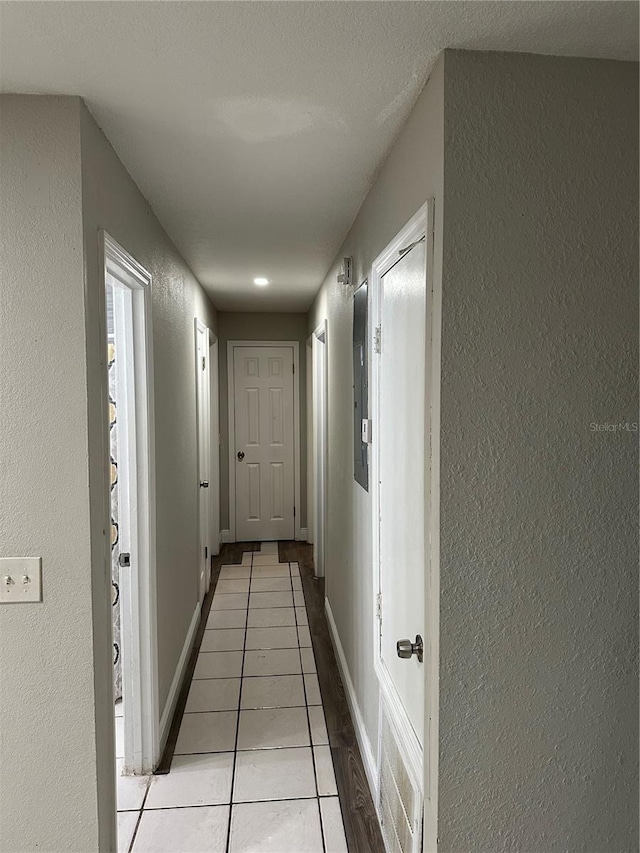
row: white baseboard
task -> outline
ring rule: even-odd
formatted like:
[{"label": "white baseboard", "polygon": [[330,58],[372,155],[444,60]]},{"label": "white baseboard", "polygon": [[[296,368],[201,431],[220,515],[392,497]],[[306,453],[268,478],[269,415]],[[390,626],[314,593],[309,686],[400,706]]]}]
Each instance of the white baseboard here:
[{"label": "white baseboard", "polygon": [[325,597],[325,610],[331,638],[333,644],[349,707],[354,724],[356,735],[375,808],[377,811],[378,797],[378,789],[377,784],[378,780],[377,767],[370,741],[366,731],[362,714],[356,698],[355,689],[348,668],[346,660],[332,613],[329,600]]},{"label": "white baseboard", "polygon": [[307,541],[308,536],[308,532],[307,528],[300,528],[299,533],[300,534],[296,537],[296,541],[308,542]]},{"label": "white baseboard", "polygon": [[229,529],[224,529],[220,531],[220,539],[221,543],[229,543],[233,542],[231,537],[231,533]]},{"label": "white baseboard", "polygon": [[194,612],[173,678],[169,692],[160,721],[160,755],[164,749],[173,717],[177,700],[183,680],[186,666],[192,649],[201,614],[201,607],[198,603]]}]

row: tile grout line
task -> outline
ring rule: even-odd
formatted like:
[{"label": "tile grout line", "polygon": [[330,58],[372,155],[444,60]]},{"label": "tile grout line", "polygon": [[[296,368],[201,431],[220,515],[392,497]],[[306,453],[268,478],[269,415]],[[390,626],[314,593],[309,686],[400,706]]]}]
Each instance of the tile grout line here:
[{"label": "tile grout line", "polygon": [[192,683],[193,683],[197,659],[199,655],[206,632],[208,622],[211,617],[211,608],[216,592],[221,569],[220,565],[215,565],[215,559],[212,563],[212,570],[210,587],[206,594],[200,613],[200,618],[193,645],[189,655],[187,668],[184,674],[175,710],[172,719],[168,737],[158,766],[154,771],[154,775],[167,775],[170,771],[179,732]]},{"label": "tile grout line", "polygon": [[[298,619],[298,615],[295,606],[295,598],[293,586],[293,575],[291,571],[291,561],[289,561],[289,568],[293,599],[294,599],[294,612],[296,623],[296,630],[298,637],[298,650],[300,661],[303,689],[305,698],[306,714],[309,735],[310,749],[313,767],[316,793],[315,801],[317,806],[322,846],[323,853],[326,853],[326,847],[319,796],[318,776],[310,718],[306,684],[304,676],[304,667],[302,657],[302,650],[300,644],[300,636]],[[308,614],[306,610],[306,602],[303,595],[304,607],[308,623]]]},{"label": "tile grout line", "polygon": [[[296,606],[301,607],[301,605],[294,605],[266,606],[268,607],[254,607],[249,609],[260,611],[258,610],[289,609]],[[220,608],[212,611],[213,613],[236,612],[242,612],[247,608]],[[227,628],[223,627],[213,628],[206,628],[206,630],[235,630],[232,628]],[[258,594],[271,594],[269,593],[255,593]]]},{"label": "tile grout line", "polygon": [[229,853],[230,848],[235,784],[238,750],[239,731],[243,688],[244,668],[246,652],[246,642],[248,627],[249,603],[251,592],[251,584],[253,576],[253,566],[254,552],[251,552],[251,564],[249,582],[249,590],[247,598],[247,606],[245,620],[244,635],[242,655],[242,661],[240,677],[240,688],[238,698],[238,704],[235,741],[234,747],[230,794],[229,803],[229,812],[226,845],[225,850]]},{"label": "tile grout line", "polygon": [[[271,677],[287,677],[295,675],[300,675],[300,672],[285,672],[269,675],[245,675],[244,678],[249,679]],[[238,677],[228,676],[222,676],[218,677],[214,676],[215,677],[205,677],[192,680],[197,681],[208,681],[231,680]],[[247,649],[247,651],[275,651],[271,649],[261,650]],[[290,648],[282,650],[286,651],[296,652],[296,648]],[[317,675],[317,673],[306,673],[309,675]]]},{"label": "tile grout line", "polygon": [[[309,634],[310,650],[314,664],[314,672],[316,680],[318,683],[318,692],[320,696],[320,702],[319,706],[308,706],[308,712],[310,707],[319,707],[323,710],[321,716],[327,730],[327,747],[329,754],[331,768],[335,778],[335,771],[334,760],[326,720],[324,701],[319,686],[319,678],[316,660],[315,659],[314,638],[311,632],[311,627],[302,578],[302,570],[299,568],[300,591],[304,604],[304,608],[307,619],[307,630]],[[320,813],[320,820],[324,842],[324,825],[322,813],[320,806],[322,799],[336,798],[338,803],[340,814],[340,823],[342,828],[345,833],[345,844],[346,842],[346,834],[343,815],[343,806],[336,778],[336,790],[334,794],[326,794],[318,796],[318,805]],[[302,646],[301,651],[302,656]]]},{"label": "tile grout line", "polygon": [[[192,809],[216,809],[228,807],[229,803],[198,803],[183,805],[179,805],[163,806],[145,809],[145,813],[170,811]],[[236,802],[235,805],[253,805],[262,803],[297,802],[307,802],[319,799],[316,795],[305,797],[280,797],[261,800],[241,800]],[[132,814],[137,810],[125,810],[118,814]],[[320,797],[320,799],[325,799],[338,798],[334,795]]]},{"label": "tile grout line", "polygon": [[132,835],[130,844],[127,849],[129,853],[132,851],[139,828],[143,813],[144,809],[148,796],[151,783],[151,779],[148,779],[147,785],[139,812],[134,831]]},{"label": "tile grout line", "polygon": [[[304,747],[294,746],[283,746],[269,747],[261,746],[248,748],[241,750],[237,752],[249,753],[254,752],[274,752],[292,749],[309,748],[305,745]],[[233,750],[228,749],[224,750],[209,750],[202,752],[179,753],[177,757],[184,756],[213,755],[218,755],[233,754]],[[280,710],[299,710],[305,706],[286,706],[286,707],[247,709],[242,709],[243,711]],[[331,794],[321,795],[322,796],[335,796]]]},{"label": "tile grout line", "polygon": [[[347,805],[344,793],[341,793],[341,786],[338,781],[338,774],[336,771],[335,757],[325,711],[325,704],[320,687],[320,680],[318,666],[315,652],[316,642],[321,649],[320,638],[311,632],[311,621],[309,618],[309,635],[311,644],[311,648],[316,668],[316,679],[318,683],[318,690],[320,695],[323,719],[327,730],[327,748],[333,773],[335,785],[335,793],[326,795],[319,798],[319,803],[323,799],[328,799],[334,797],[337,801],[339,812],[340,826],[344,835],[345,848],[348,852],[351,848],[347,836],[347,830],[344,815]],[[302,571],[300,575],[303,598],[305,597],[305,584],[302,580]],[[322,608],[322,618],[326,624],[326,617]],[[306,578],[308,588],[310,578]],[[324,590],[324,577],[322,582]],[[306,597],[305,599],[305,609],[306,607]],[[350,712],[349,713],[349,719],[351,719]],[[324,674],[327,674],[325,669]],[[322,654],[320,658],[322,661]]]},{"label": "tile grout line", "polygon": [[[304,589],[300,590],[302,603],[297,606],[295,600],[294,577],[292,571],[291,562],[287,561],[291,591],[293,599],[293,615],[297,641],[298,656],[304,701],[304,705],[287,706],[285,707],[305,708],[315,785],[315,795],[307,797],[279,797],[271,799],[245,800],[234,802],[236,790],[236,778],[238,766],[239,727],[242,710],[243,687],[245,678],[255,678],[266,677],[263,672],[255,676],[245,675],[246,657],[247,651],[263,652],[284,651],[295,652],[293,647],[247,649],[250,612],[249,603],[254,577],[253,560],[256,554],[252,554],[250,566],[249,589],[244,625],[244,639],[242,649],[221,650],[213,653],[242,652],[242,656],[237,711],[237,717],[232,766],[230,793],[228,803],[229,810],[225,852],[230,853],[231,845],[232,819],[235,805],[239,804],[248,805],[260,803],[273,803],[290,801],[309,802],[315,799],[320,827],[320,835],[323,853],[327,853],[327,845],[321,805],[322,800],[336,795],[320,795],[314,742],[310,717],[310,709],[303,660],[304,649],[309,649],[314,660],[313,641],[310,647],[301,645],[301,630],[305,628],[311,638],[308,609],[304,594]],[[150,787],[148,783],[142,802],[128,851],[132,853],[135,840],[138,835],[141,819],[144,813],[151,811],[161,811],[176,809],[198,808],[198,806],[167,806],[152,810],[146,807]],[[203,710],[203,711],[184,712],[185,714],[216,713],[220,712]],[[299,673],[280,673],[269,677],[294,676]],[[324,720],[324,705],[320,694],[320,706],[314,706],[322,708],[322,716]],[[219,754],[230,753],[229,749],[213,752]],[[213,753],[209,750],[205,753],[188,753],[193,755]],[[209,807],[214,804],[202,803],[201,807]],[[217,681],[222,679],[192,679],[199,680]],[[299,607],[304,609],[303,615],[297,611]],[[270,626],[276,629],[289,626]],[[277,751],[279,747],[273,747],[269,751]],[[317,679],[317,668],[313,668]],[[339,795],[337,796],[339,806],[341,806]],[[218,803],[221,808],[226,803]],[[304,618],[306,625],[300,623]],[[266,710],[261,707],[254,710]],[[210,652],[200,652],[200,654],[207,654]],[[267,748],[259,747],[260,751]],[[274,709],[283,707],[278,705]],[[302,746],[298,749],[306,748]]]},{"label": "tile grout line", "polygon": [[[241,710],[274,710],[294,708],[303,708],[308,706],[304,705],[288,705],[260,706],[253,708],[244,708]],[[225,709],[217,711],[215,710],[206,710],[185,712],[185,716],[189,714],[220,713],[228,713],[234,710],[233,708],[229,709]],[[263,676],[266,678],[287,677],[292,677],[288,675],[283,676]],[[232,750],[219,750],[222,752],[229,752]],[[208,679],[211,680],[219,680],[217,679]],[[192,754],[199,754],[197,753],[189,753]],[[256,676],[259,677],[264,677],[262,676]]]},{"label": "tile grout line", "polygon": [[[128,853],[132,853],[134,843],[144,811],[150,788],[152,779],[149,780],[140,810],[138,818]],[[219,569],[218,573],[207,615],[207,622],[210,615],[214,598],[216,593],[217,585],[219,578]],[[200,647],[207,629],[206,621],[196,659],[197,664],[197,657],[201,654]],[[195,670],[195,663],[194,665],[194,671],[191,676],[189,687],[190,688],[194,681],[199,680],[194,678]],[[239,722],[239,709],[240,697],[238,703],[238,714],[236,726],[236,741]],[[229,804],[229,815],[228,834],[230,830],[231,808],[231,804]],[[185,753],[185,755],[214,754],[220,753]],[[183,709],[183,712],[180,729],[186,713]],[[158,811],[158,809],[149,809],[146,811]],[[234,752],[234,771],[235,769],[235,750]],[[247,599],[247,617],[248,615],[248,597]],[[246,635],[246,617],[245,619],[245,637]],[[253,552],[250,560],[253,561]],[[232,773],[232,786],[233,784],[233,771]],[[227,837],[227,847],[229,842]],[[242,676],[240,680],[242,685]],[[244,661],[244,652],[243,659]],[[186,699],[185,706],[186,708]]]},{"label": "tile grout line", "polygon": [[[245,651],[294,651],[299,648],[310,648],[306,646],[300,646],[298,634],[298,643],[294,646],[269,646],[247,647]],[[236,653],[244,650],[241,648],[239,649],[213,650],[200,652],[199,654],[219,654]],[[285,629],[289,627],[299,627],[297,626],[272,626],[272,627],[249,629],[248,630],[278,630]],[[231,678],[234,676],[222,676],[222,678],[228,677]],[[241,629],[229,629],[232,630],[243,630]]]}]

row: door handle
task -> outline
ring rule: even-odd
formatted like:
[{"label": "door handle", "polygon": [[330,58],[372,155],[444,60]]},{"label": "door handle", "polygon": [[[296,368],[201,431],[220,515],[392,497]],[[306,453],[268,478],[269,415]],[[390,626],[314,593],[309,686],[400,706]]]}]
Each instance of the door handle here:
[{"label": "door handle", "polygon": [[238,460],[242,461],[244,459],[245,455],[246,454],[242,451],[238,451],[237,456]]},{"label": "door handle", "polygon": [[404,639],[397,641],[397,654],[400,659],[410,659],[413,655],[417,656],[419,662],[423,663],[423,655],[424,649],[422,637],[418,633],[414,643],[409,639]]},{"label": "door handle", "polygon": [[209,488],[209,482],[207,481],[201,481],[200,483],[200,487],[203,488]]}]

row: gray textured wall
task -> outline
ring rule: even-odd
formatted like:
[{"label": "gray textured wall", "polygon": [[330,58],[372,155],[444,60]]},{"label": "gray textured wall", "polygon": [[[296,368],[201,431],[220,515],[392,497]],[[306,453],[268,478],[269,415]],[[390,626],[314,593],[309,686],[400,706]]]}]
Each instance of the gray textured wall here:
[{"label": "gray textured wall", "polygon": [[228,386],[227,343],[231,340],[290,340],[299,342],[300,413],[301,502],[301,526],[305,528],[307,521],[307,447],[306,362],[307,314],[283,313],[220,312],[218,316],[220,400],[220,503],[221,529],[228,529],[229,525]]},{"label": "gray textured wall", "polygon": [[354,262],[354,283],[359,284],[366,278],[376,257],[429,198],[436,199],[436,248],[434,260],[434,276],[439,278],[441,270],[442,211],[443,177],[443,95],[444,64],[439,61],[421,94],[411,115],[381,169],[315,300],[309,315],[310,332],[327,318],[328,378],[328,497],[326,591],[355,691],[355,698],[363,717],[366,737],[375,756],[377,751],[379,686],[374,667],[373,615],[372,516],[371,493],[363,490],[353,479],[353,455],[352,294],[335,280],[342,257],[351,256]]},{"label": "gray textured wall", "polygon": [[115,810],[110,577],[108,569],[106,447],[102,447],[104,358],[99,309],[101,300],[98,229],[105,228],[152,273],[155,373],[160,713],[197,603],[197,489],[196,484],[194,315],[215,327],[215,311],[99,129],[76,97],[1,96],[0,101],[0,401],[0,480],[1,556],[43,556],[43,603],[0,608],[0,850],[10,852],[115,850]]},{"label": "gray textured wall", "polygon": [[[0,419],[0,556],[41,556],[43,563],[43,602],[0,607],[0,849],[4,851],[65,850],[85,853],[98,847],[98,805],[96,795],[96,731],[94,717],[94,650],[92,640],[92,576],[89,525],[88,451],[80,133],[80,103],[77,99],[1,96],[0,101]],[[105,744],[113,756],[113,739]]]},{"label": "gray textured wall", "polygon": [[447,52],[445,83],[445,212],[442,349],[441,550],[439,849],[446,851],[632,851],[638,848],[638,728],[637,639],[638,632],[637,433],[590,431],[590,423],[638,421],[637,373],[638,353],[638,69],[636,64],[514,55]]},{"label": "gray textured wall", "polygon": [[[152,274],[152,307],[155,415],[156,537],[159,709],[161,715],[197,602],[198,564],[198,485],[196,427],[195,316],[215,331],[217,324],[216,311],[88,111],[82,108],[83,216],[87,278],[87,313],[90,392],[100,388],[103,353],[92,344],[99,339],[100,275],[98,251],[100,229],[104,229]],[[96,486],[92,494],[102,496],[100,463],[102,448],[96,444],[92,458]],[[91,398],[90,417],[95,441],[100,440],[100,400]]]}]

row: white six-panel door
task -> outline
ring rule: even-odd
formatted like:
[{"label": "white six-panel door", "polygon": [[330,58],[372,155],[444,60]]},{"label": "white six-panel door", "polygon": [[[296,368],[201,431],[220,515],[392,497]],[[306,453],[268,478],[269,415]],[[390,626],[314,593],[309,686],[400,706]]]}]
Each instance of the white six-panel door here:
[{"label": "white six-panel door", "polygon": [[295,497],[294,397],[294,367],[293,346],[235,346],[233,351],[234,405],[234,435],[229,437],[232,443],[233,459],[230,477],[235,477],[236,541],[257,541],[294,539],[295,529],[294,509]]}]

